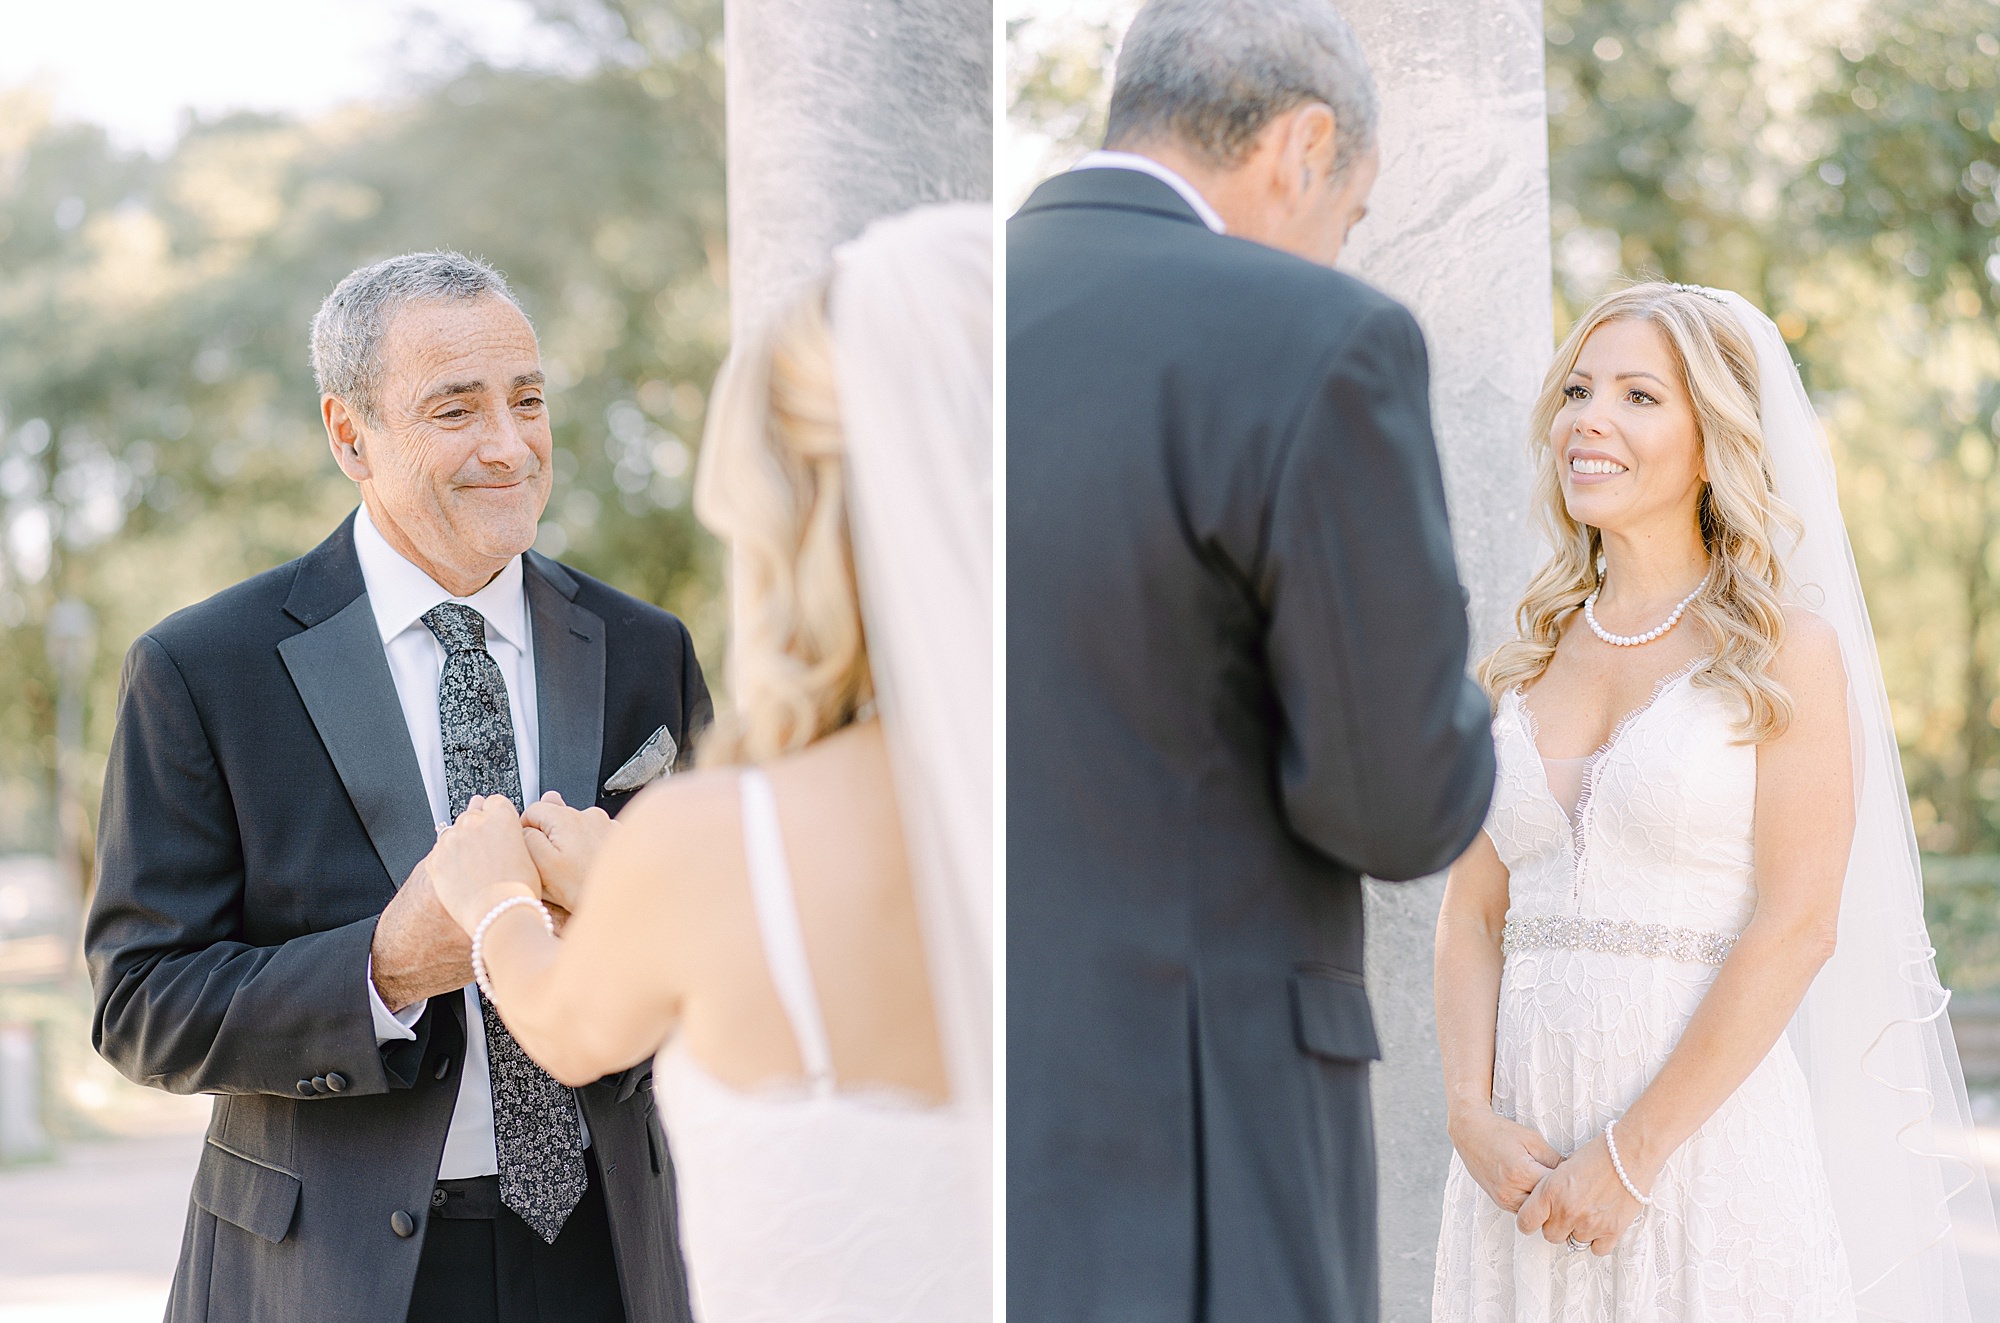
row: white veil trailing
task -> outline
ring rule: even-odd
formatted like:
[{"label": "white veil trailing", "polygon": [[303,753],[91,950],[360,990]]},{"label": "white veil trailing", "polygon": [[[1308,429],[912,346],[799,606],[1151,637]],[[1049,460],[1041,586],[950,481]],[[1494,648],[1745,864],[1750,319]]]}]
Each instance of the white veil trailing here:
[{"label": "white veil trailing", "polygon": [[848,452],[850,525],[869,653],[924,925],[926,951],[955,1105],[966,1113],[973,1198],[983,1218],[990,1213],[994,959],[993,814],[993,213],[986,205],[930,206],[877,222],[837,252],[829,299],[836,381]]},{"label": "white veil trailing", "polygon": [[1803,520],[1803,536],[1781,551],[1794,599],[1829,621],[1838,632],[1848,678],[1850,721],[1856,768],[1856,832],[1843,889],[1836,951],[1815,979],[1787,1032],[1811,1089],[1818,1135],[1852,1272],[1860,1318],[1905,1323],[1972,1323],[1955,1240],[1969,1231],[1990,1244],[1995,1217],[1977,1153],[1965,1086],[1926,929],[1918,851],[1880,663],[1840,507],[1831,452],[1782,336],[1769,318],[1734,292],[1701,289],[1733,311],[1757,352],[1762,428],[1779,495]]}]

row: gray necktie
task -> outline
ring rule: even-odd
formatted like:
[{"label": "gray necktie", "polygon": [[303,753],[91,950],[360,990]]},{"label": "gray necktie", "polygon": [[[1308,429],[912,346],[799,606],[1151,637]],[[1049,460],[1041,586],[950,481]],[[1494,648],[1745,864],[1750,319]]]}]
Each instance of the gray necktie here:
[{"label": "gray necktie", "polygon": [[[524,1053],[484,996],[479,997],[488,1050],[501,1202],[552,1245],[588,1184],[576,1107],[571,1091],[557,1082]],[[454,821],[474,795],[506,794],[520,810],[523,798],[507,690],[499,668],[485,647],[485,618],[468,606],[446,601],[421,618],[446,651],[438,697],[449,814]]]}]

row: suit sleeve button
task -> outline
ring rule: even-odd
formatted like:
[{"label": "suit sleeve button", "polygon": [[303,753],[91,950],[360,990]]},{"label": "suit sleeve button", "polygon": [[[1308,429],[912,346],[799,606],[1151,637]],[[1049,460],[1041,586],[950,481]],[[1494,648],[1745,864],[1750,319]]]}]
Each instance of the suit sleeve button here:
[{"label": "suit sleeve button", "polygon": [[326,1088],[332,1092],[337,1093],[343,1092],[348,1085],[348,1081],[344,1075],[337,1072],[330,1072],[325,1078]]},{"label": "suit sleeve button", "polygon": [[391,1229],[399,1238],[410,1238],[415,1232],[415,1223],[409,1213],[400,1209],[393,1212],[389,1220]]},{"label": "suit sleeve button", "polygon": [[325,1076],[314,1076],[310,1082],[311,1088],[315,1094],[322,1094],[327,1092],[327,1082]]},{"label": "suit sleeve button", "polygon": [[301,1079],[297,1082],[296,1089],[301,1095],[307,1097],[313,1096],[315,1092],[313,1081],[309,1079]]}]

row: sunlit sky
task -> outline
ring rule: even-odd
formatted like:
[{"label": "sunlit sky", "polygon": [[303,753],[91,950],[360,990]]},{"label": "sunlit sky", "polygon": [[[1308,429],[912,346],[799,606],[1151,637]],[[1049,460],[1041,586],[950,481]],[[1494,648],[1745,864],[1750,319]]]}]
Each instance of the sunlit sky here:
[{"label": "sunlit sky", "polygon": [[6,23],[0,46],[0,88],[35,83],[53,95],[57,116],[105,125],[118,145],[158,151],[172,142],[187,108],[209,117],[236,108],[313,114],[343,102],[391,93],[417,75],[457,66],[471,52],[500,63],[534,62],[542,45],[525,0],[0,0]]}]

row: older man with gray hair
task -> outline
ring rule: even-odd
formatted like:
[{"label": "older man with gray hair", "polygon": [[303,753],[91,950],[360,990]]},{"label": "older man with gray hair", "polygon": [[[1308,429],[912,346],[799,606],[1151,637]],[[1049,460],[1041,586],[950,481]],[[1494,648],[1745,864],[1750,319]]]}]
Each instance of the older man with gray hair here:
[{"label": "older man with gray hair", "polygon": [[497,271],[453,252],[394,257],[351,273],[328,295],[311,328],[322,419],[336,463],[358,486],[360,507],[312,552],[162,620],[129,651],[101,814],[98,885],[86,933],[98,1049],[132,1080],[174,1092],[217,1094],[168,1309],[171,1323],[277,1320],[658,1323],[689,1318],[667,1153],[654,1112],[649,1063],[571,1091],[527,1058],[471,983],[468,941],[435,899],[424,864],[438,831],[475,795],[506,793],[534,819],[537,800],[615,810],[708,720],[709,700],[687,630],[674,617],[529,550],[552,485],[550,416],[535,332]]},{"label": "older man with gray hair", "polygon": [[1365,1323],[1378,1316],[1374,1171],[1366,1063],[1380,1055],[1363,984],[1360,874],[1411,879],[1451,862],[1480,828],[1495,775],[1484,699],[1464,675],[1468,641],[1428,409],[1425,345],[1408,311],[1331,267],[1364,206],[1377,167],[1372,79],[1353,34],[1329,0],[1151,0],[1131,23],[1118,58],[1106,149],[1039,187],[1008,227],[1008,457],[1008,1269],[1010,1313],[1040,1323],[1177,1320],[1259,1323]]}]

